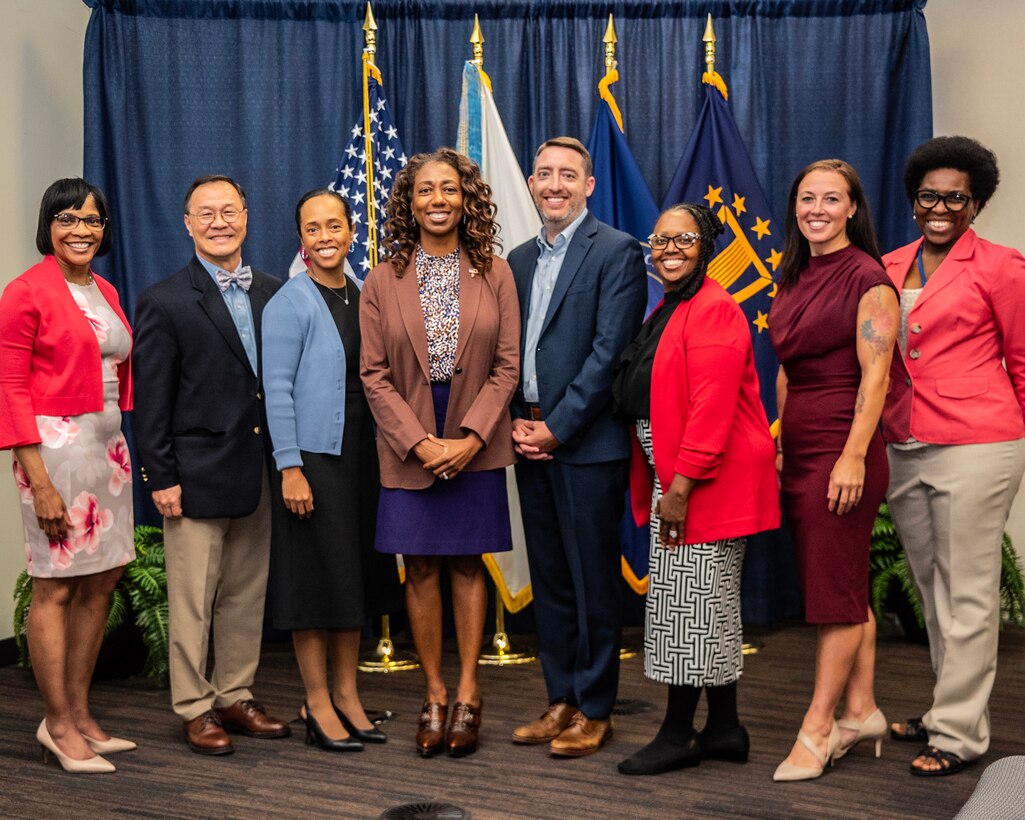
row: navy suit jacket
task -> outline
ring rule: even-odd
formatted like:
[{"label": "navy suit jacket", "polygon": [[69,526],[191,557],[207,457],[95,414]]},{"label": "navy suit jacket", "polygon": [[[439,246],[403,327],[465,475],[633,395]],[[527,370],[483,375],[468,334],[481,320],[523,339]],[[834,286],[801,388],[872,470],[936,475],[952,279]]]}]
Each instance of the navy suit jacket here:
[{"label": "navy suit jacket", "polygon": [[[142,292],[135,310],[136,341],[133,353],[136,399],[133,422],[142,478],[149,492],[181,484],[183,516],[191,518],[241,517],[253,513],[259,501],[268,454],[266,421],[259,375],[254,373],[220,290],[195,256],[185,268]],[[259,357],[262,310],[282,282],[269,275],[254,271],[249,293]]]},{"label": "navy suit jacket", "polygon": [[[542,415],[551,433],[560,441],[552,456],[568,463],[583,464],[629,458],[629,441],[625,425],[612,417],[611,383],[619,356],[641,327],[647,298],[646,269],[638,240],[601,222],[589,213],[576,231],[568,247],[544,321],[536,355],[538,390]],[[531,289],[539,248],[534,238],[512,250],[508,258],[516,283],[522,313],[521,353],[525,341]],[[521,379],[511,407],[514,417],[527,417]]]}]

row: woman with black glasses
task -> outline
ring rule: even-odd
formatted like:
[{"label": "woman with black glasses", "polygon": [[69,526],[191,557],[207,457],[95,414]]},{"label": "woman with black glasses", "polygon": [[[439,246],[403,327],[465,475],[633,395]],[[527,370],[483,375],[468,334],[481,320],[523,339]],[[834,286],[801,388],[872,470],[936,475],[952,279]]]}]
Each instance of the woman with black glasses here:
[{"label": "woman with black glasses", "polygon": [[900,292],[901,320],[898,342],[907,374],[893,382],[882,419],[892,474],[887,498],[922,600],[936,681],[931,708],[924,716],[890,726],[893,738],[925,744],[911,764],[911,774],[922,776],[952,775],[986,752],[991,734],[987,706],[995,675],[1000,612],[999,593],[1002,533],[1025,467],[1025,259],[1017,250],[994,244],[977,236],[970,226],[996,190],[1000,178],[995,155],[974,140],[963,137],[937,137],[918,147],[908,159],[903,180],[922,238],[883,257],[887,273]]}]

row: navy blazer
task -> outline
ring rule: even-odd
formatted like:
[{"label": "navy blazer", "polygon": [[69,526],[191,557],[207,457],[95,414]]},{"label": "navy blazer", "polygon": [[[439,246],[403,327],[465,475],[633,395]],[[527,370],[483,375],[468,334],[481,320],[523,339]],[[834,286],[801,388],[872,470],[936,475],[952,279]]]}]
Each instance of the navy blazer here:
[{"label": "navy blazer", "polygon": [[[142,292],[138,299],[135,315],[136,340],[132,359],[136,398],[133,422],[142,479],[150,492],[181,484],[183,516],[191,518],[241,517],[252,513],[259,502],[268,453],[265,415],[259,377],[254,373],[222,295],[206,268],[194,257],[186,267]],[[282,282],[269,275],[255,271],[249,293],[259,357],[263,357],[260,343],[262,310]]]},{"label": "navy blazer", "polygon": [[[596,463],[629,457],[629,441],[625,425],[612,417],[611,383],[618,358],[641,326],[647,299],[646,269],[638,240],[603,223],[588,213],[568,246],[543,325],[536,357],[538,388],[542,415],[550,431],[562,443],[551,453],[555,458],[574,464]],[[540,250],[534,238],[513,249],[508,258],[516,283],[522,314],[521,355],[526,332],[532,280]],[[521,379],[511,407],[514,417],[527,417]]]}]

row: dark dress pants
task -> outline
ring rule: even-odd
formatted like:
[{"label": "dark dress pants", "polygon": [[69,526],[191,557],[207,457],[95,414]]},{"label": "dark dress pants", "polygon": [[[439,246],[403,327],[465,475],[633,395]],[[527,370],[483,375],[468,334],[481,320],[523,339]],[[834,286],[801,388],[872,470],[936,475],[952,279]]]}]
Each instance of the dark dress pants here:
[{"label": "dark dress pants", "polygon": [[516,470],[529,561],[540,656],[550,703],[563,699],[575,704],[591,719],[608,718],[615,703],[618,684],[621,620],[621,554],[619,534],[627,475],[627,460],[578,465],[560,462],[519,460]]}]

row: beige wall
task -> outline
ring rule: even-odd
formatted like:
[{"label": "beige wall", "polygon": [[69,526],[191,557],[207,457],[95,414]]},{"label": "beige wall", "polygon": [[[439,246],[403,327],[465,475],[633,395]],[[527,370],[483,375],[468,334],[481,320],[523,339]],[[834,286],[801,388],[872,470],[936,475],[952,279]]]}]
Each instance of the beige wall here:
[{"label": "beige wall", "polygon": [[[0,69],[5,83],[0,139],[0,221],[10,239],[0,277],[0,287],[37,260],[34,237],[37,203],[44,187],[60,176],[81,174],[83,141],[82,50],[89,9],[79,0],[6,0],[0,36]],[[1025,152],[1018,150],[1025,130],[1025,101],[1018,87],[1025,63],[1019,35],[1025,30],[1025,4],[1003,0],[931,0],[925,8],[932,50],[934,121],[936,134],[964,133],[979,139],[998,153],[1004,184],[978,222],[980,232],[994,241],[1025,249],[1025,229],[1015,197],[1025,186]],[[11,588],[24,563],[19,506],[4,456],[0,456],[0,639],[11,636]],[[1021,495],[1012,514],[1011,534],[1019,548],[1025,547],[1025,494]]]},{"label": "beige wall", "polygon": [[[83,130],[82,60],[85,30],[90,10],[79,0],[5,0],[0,35],[0,74],[3,78],[3,103],[0,124],[0,222],[4,227],[8,242],[0,271],[0,288],[40,259],[34,244],[38,204],[43,190],[56,178],[82,174]],[[10,477],[9,454],[0,452],[0,639],[12,636],[13,603],[11,595],[15,579],[26,564],[18,497]]]},{"label": "beige wall", "polygon": [[[1001,168],[1001,186],[974,225],[980,234],[993,241],[1025,250],[1025,223],[1018,200],[1025,183],[1025,152],[1021,149],[1025,126],[1025,100],[1021,92],[1021,78],[1025,70],[1025,51],[1022,47],[1022,34],[1025,30],[1025,3],[1008,0],[929,0],[925,10],[931,45],[933,89],[934,130],[937,135],[962,134],[977,139],[996,153]],[[1007,529],[1020,555],[1025,556],[1025,494],[1023,490],[1016,500]]]}]

